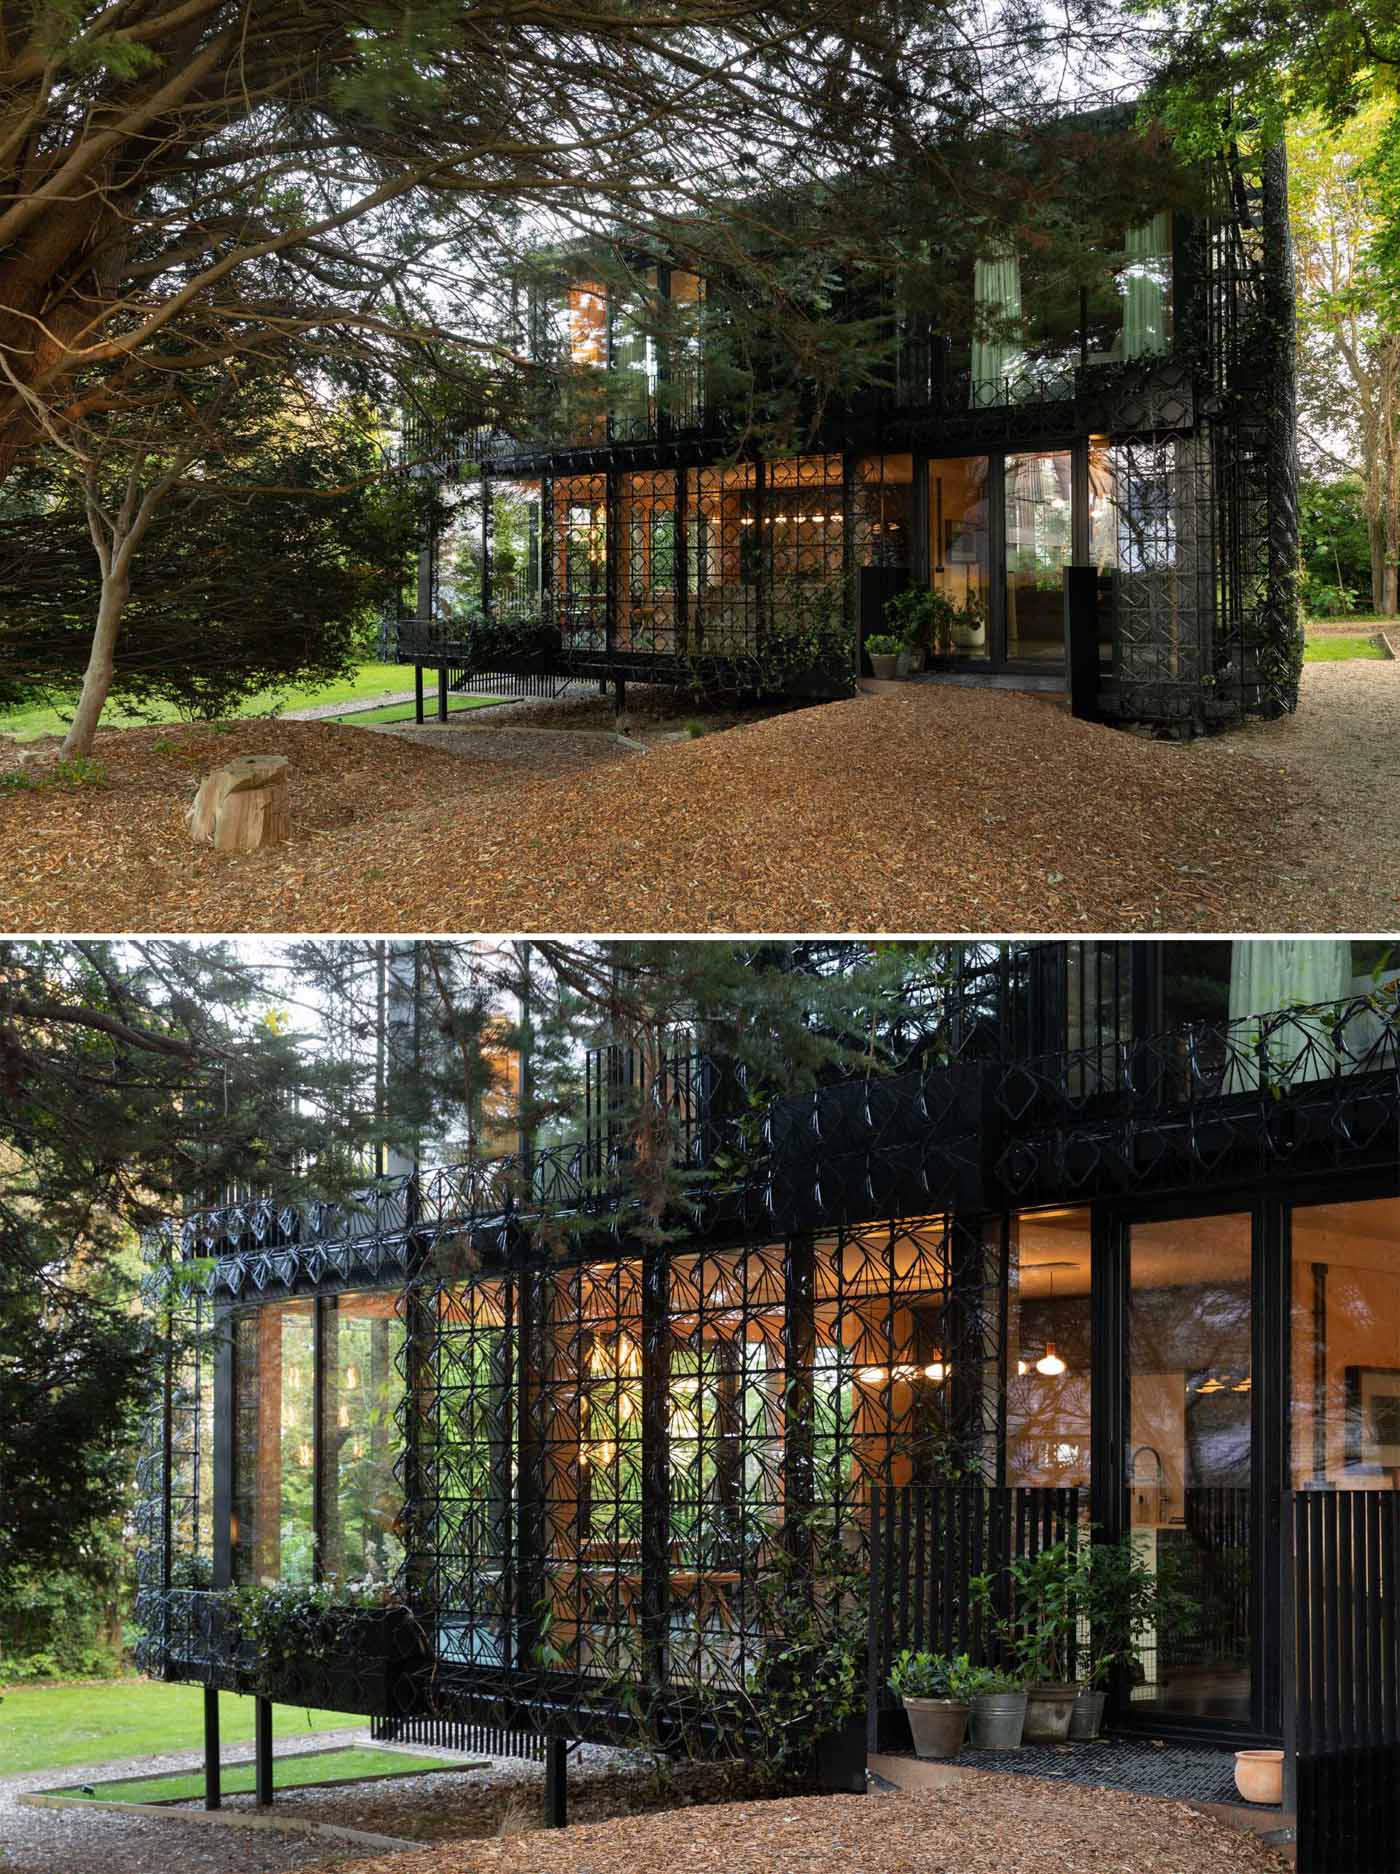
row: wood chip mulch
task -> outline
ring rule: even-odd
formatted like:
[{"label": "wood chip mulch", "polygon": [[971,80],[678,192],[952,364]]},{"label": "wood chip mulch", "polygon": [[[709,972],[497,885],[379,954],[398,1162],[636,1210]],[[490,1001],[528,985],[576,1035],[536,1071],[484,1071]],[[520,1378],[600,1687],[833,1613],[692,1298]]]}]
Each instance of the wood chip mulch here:
[{"label": "wood chip mulch", "polygon": [[[916,685],[908,690],[796,711],[639,754],[603,748],[585,772],[550,772],[545,735],[520,736],[514,757],[481,753],[467,734],[445,747],[309,721],[113,731],[97,739],[107,783],[0,793],[0,929],[218,931],[1006,931],[1318,929],[1312,893],[1297,889],[1280,854],[1280,822],[1290,804],[1290,777],[1260,753],[1171,744],[1077,722],[1045,698]],[[191,846],[183,814],[201,774],[236,754],[285,753],[291,764],[293,839],[279,850],[240,857]],[[1328,929],[1374,929],[1334,897]]]},{"label": "wood chip mulch", "polygon": [[399,1855],[334,1864],[325,1874],[620,1874],[811,1874],[819,1868],[834,1874],[1061,1874],[1198,1874],[1209,1867],[1237,1874],[1281,1874],[1286,1865],[1274,1850],[1182,1804],[1102,1790],[988,1775],[936,1792],[891,1796],[778,1798],[626,1817],[567,1829],[506,1835],[491,1841],[450,1844]]}]

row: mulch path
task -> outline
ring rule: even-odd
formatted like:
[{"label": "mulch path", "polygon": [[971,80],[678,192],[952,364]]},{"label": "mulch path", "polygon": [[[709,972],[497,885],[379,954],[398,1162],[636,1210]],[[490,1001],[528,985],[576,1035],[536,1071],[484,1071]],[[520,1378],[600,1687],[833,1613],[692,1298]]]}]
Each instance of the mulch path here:
[{"label": "mulch path", "polygon": [[780,1798],[621,1818],[557,1831],[538,1831],[335,1865],[326,1874],[620,1874],[810,1874],[818,1868],[844,1874],[1083,1874],[1199,1874],[1203,1868],[1226,1868],[1238,1874],[1280,1874],[1286,1865],[1274,1851],[1181,1804],[1069,1786],[1027,1788],[1027,1779],[988,1776],[938,1792],[891,1796]]},{"label": "mulch path", "polygon": [[[1247,750],[1164,743],[1075,721],[1050,700],[1006,693],[910,685],[907,691],[805,709],[637,754],[597,737],[588,769],[568,773],[584,736],[547,771],[549,736],[520,734],[504,755],[494,732],[464,730],[447,744],[312,722],[119,731],[98,738],[106,786],[53,786],[0,795],[0,846],[6,857],[0,928],[9,930],[1038,931],[1385,929],[1345,913],[1375,900],[1374,867],[1333,867],[1332,922],[1319,924],[1309,880],[1290,882],[1280,864],[1281,824],[1295,785],[1261,736]],[[293,839],[272,852],[237,857],[190,845],[183,812],[205,770],[243,753],[286,753],[291,763]]]}]

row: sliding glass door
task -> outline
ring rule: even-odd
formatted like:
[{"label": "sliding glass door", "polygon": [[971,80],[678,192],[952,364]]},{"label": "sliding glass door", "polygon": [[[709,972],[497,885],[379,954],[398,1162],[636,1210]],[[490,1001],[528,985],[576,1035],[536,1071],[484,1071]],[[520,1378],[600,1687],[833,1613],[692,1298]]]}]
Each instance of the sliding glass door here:
[{"label": "sliding glass door", "polygon": [[1081,516],[1076,498],[1075,452],[1069,449],[1046,449],[1003,455],[934,459],[927,464],[929,585],[954,605],[950,652],[957,661],[1002,668],[1057,670],[1065,659],[1063,572],[1075,559],[1076,540],[1087,528],[1087,511]]},{"label": "sliding glass door", "polygon": [[1128,1536],[1165,1591],[1160,1619],[1142,1637],[1141,1671],[1127,1694],[1132,1716],[1246,1724],[1252,1710],[1252,1482],[1254,1425],[1252,1216],[1243,1213],[1136,1223],[1128,1230],[1127,1345],[1127,1426],[1123,1447]]}]

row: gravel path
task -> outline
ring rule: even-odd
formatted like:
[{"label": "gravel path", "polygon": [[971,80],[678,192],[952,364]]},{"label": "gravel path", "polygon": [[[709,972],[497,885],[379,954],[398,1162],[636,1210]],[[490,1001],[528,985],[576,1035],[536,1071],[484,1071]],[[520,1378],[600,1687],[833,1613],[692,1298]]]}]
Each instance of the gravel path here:
[{"label": "gravel path", "polygon": [[371,725],[373,732],[407,742],[508,766],[524,782],[569,775],[610,762],[634,758],[641,750],[626,748],[613,734],[599,731],[551,731],[486,723],[482,726],[450,723],[443,725]]},{"label": "gravel path", "polygon": [[938,1792],[882,1797],[819,1797],[736,1803],[570,1828],[335,1864],[335,1874],[568,1874],[806,1874],[819,1867],[840,1874],[1127,1874],[1199,1874],[1206,1868],[1228,1869],[1233,1874],[1283,1874],[1286,1864],[1273,1850],[1182,1805],[1107,1791],[1035,1784],[1028,1779],[988,1776]]},{"label": "gravel path", "polygon": [[[187,1750],[142,1758],[28,1772],[0,1779],[0,1866],[6,1874],[164,1874],[164,1870],[197,1870],[199,1874],[275,1874],[345,1858],[346,1844],[265,1830],[226,1829],[206,1824],[181,1825],[145,1815],[124,1816],[111,1810],[62,1810],[21,1806],[14,1800],[20,1793],[95,1783],[106,1778],[202,1767],[202,1752]],[[276,1740],[273,1754],[280,1756],[323,1746],[370,1742],[368,1733],[340,1730]],[[226,1749],[223,1761],[245,1761],[252,1753],[247,1744]]]},{"label": "gravel path", "polygon": [[[280,1831],[178,1821],[106,1810],[29,1808],[14,1800],[21,1792],[71,1787],[115,1777],[201,1768],[201,1752],[181,1751],[142,1759],[27,1773],[0,1779],[0,1863],[5,1874],[178,1874],[283,1874],[367,1853],[339,1840]],[[386,1782],[279,1791],[272,1815],[424,1842],[495,1837],[500,1830],[532,1830],[538,1823],[542,1797],[543,1765],[509,1758],[483,1760],[481,1754],[404,1746],[409,1755],[459,1756],[466,1767],[459,1778],[440,1773]],[[570,1755],[570,1814],[581,1823],[719,1794],[722,1772],[703,1766],[676,1767],[663,1779],[643,1754],[586,1745]],[[303,1734],[274,1744],[277,1756],[302,1753],[322,1745],[372,1744],[368,1730]],[[224,1796],[225,1811],[254,1810],[251,1793]],[[224,1751],[224,1762],[247,1761],[251,1751],[245,1743]]]},{"label": "gravel path", "polygon": [[1268,904],[1281,930],[1387,932],[1400,928],[1400,661],[1343,660],[1304,665],[1298,712],[1274,724],[1255,723],[1193,747],[1204,765],[1230,765],[1241,754],[1258,763],[1270,788],[1276,775],[1284,777],[1294,802],[1276,845],[1277,866],[1270,883]]}]

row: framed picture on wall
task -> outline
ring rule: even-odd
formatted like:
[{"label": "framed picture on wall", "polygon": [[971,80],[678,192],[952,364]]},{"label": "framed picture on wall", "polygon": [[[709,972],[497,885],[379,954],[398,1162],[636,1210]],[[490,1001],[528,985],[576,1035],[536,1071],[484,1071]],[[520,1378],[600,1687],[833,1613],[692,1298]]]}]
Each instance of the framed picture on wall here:
[{"label": "framed picture on wall", "polygon": [[1367,1466],[1385,1469],[1400,1468],[1400,1369],[1348,1366],[1345,1370],[1346,1413],[1345,1424],[1345,1458],[1348,1468]]}]

